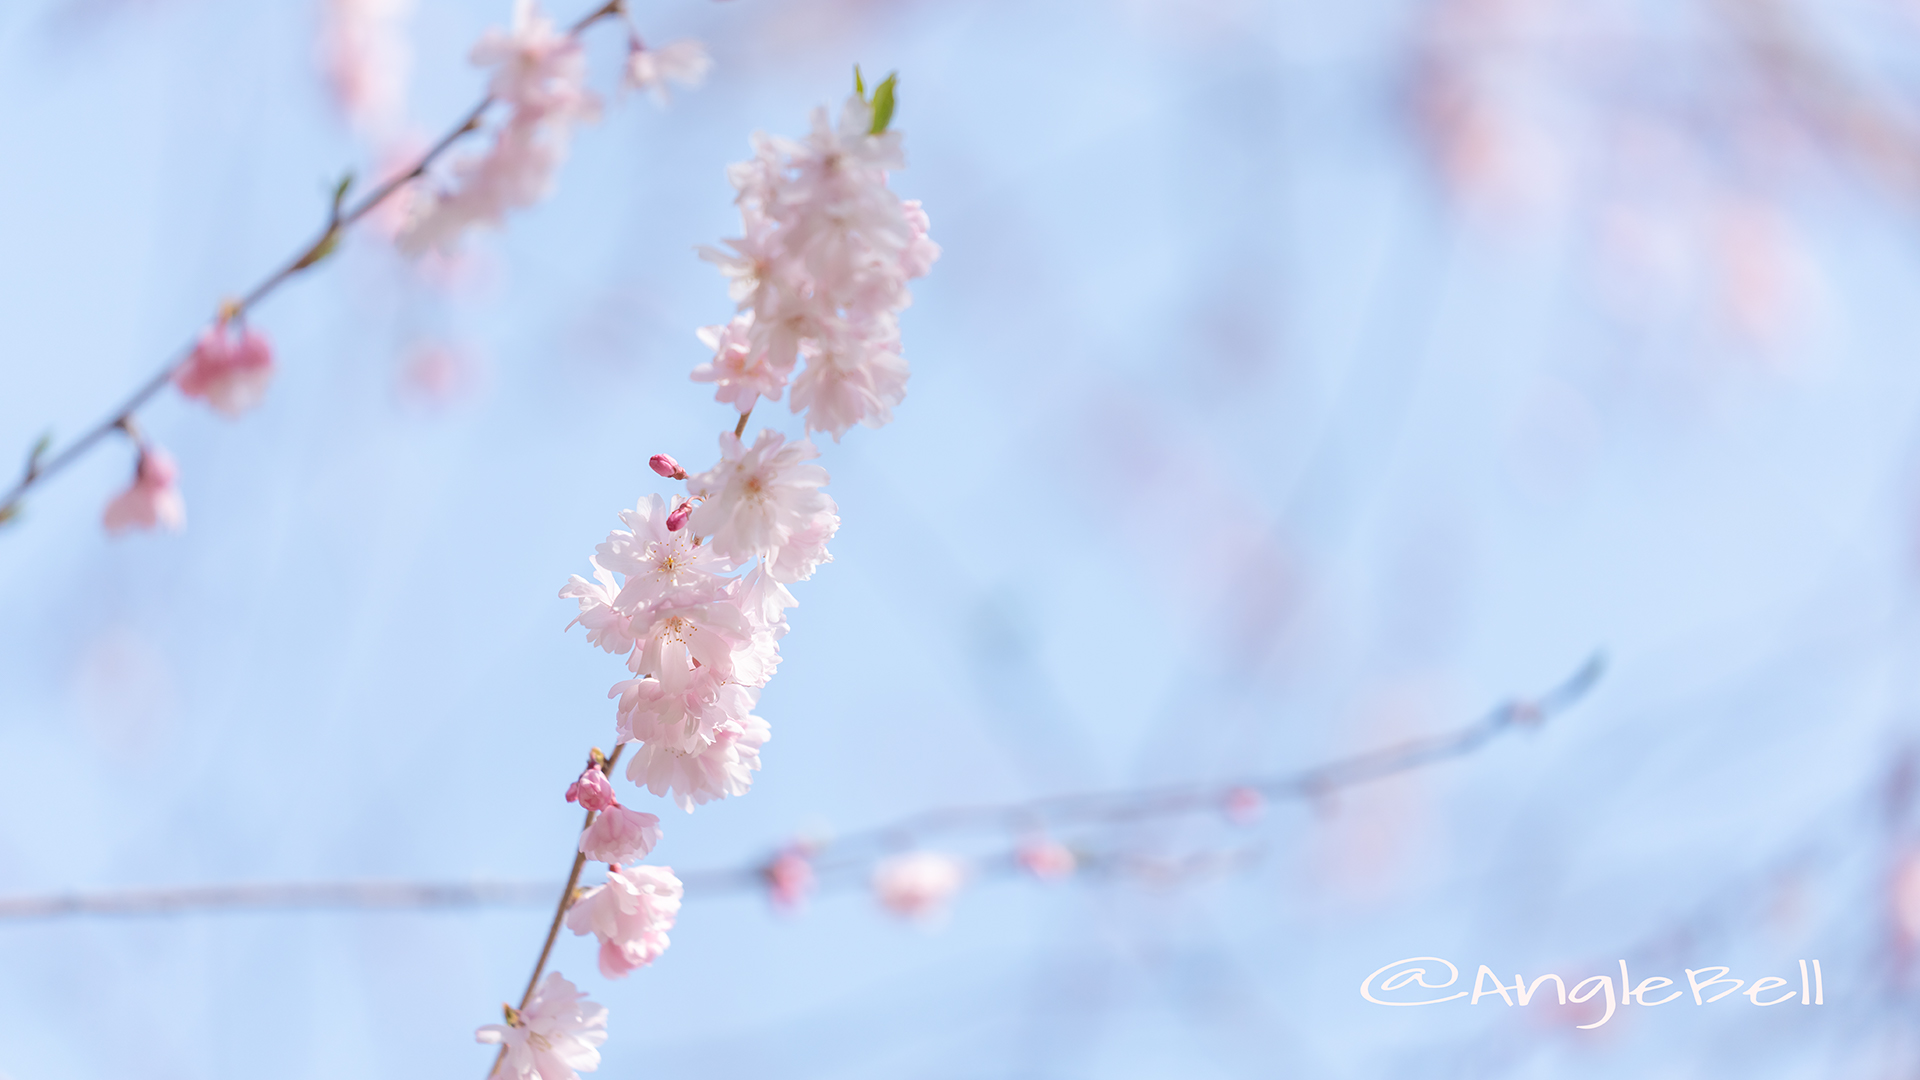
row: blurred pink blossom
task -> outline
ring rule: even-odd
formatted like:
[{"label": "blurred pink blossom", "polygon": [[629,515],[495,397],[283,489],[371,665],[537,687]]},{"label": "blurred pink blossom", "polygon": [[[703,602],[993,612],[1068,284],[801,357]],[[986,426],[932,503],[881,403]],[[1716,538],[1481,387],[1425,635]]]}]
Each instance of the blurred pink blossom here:
[{"label": "blurred pink blossom", "polygon": [[174,383],[186,397],[204,399],[217,410],[229,416],[235,416],[257,405],[263,398],[274,369],[272,350],[264,334],[224,317],[203,332],[186,360],[174,373]]},{"label": "blurred pink blossom", "polygon": [[1077,860],[1071,849],[1056,841],[1044,837],[1024,842],[1016,851],[1016,859],[1020,865],[1035,877],[1043,881],[1055,881],[1071,876],[1077,868]]},{"label": "blurred pink blossom", "polygon": [[880,863],[873,874],[872,885],[877,900],[890,911],[901,916],[925,920],[943,913],[947,903],[963,884],[966,876],[963,866],[952,856],[930,851],[918,851],[892,857]]},{"label": "blurred pink blossom", "polygon": [[800,906],[816,887],[816,876],[805,852],[797,847],[783,851],[767,864],[763,871],[770,900],[778,907],[791,910]]},{"label": "blurred pink blossom", "polygon": [[635,39],[624,72],[626,84],[633,89],[649,92],[663,108],[670,100],[667,84],[671,82],[690,89],[699,86],[712,66],[712,61],[704,45],[696,40],[676,41],[651,50]]},{"label": "blurred pink blossom", "polygon": [[144,446],[141,450],[133,483],[109,503],[104,512],[103,525],[112,534],[131,529],[147,529],[162,528],[175,533],[183,529],[185,521],[184,501],[176,485],[177,468],[171,457],[159,447]]}]

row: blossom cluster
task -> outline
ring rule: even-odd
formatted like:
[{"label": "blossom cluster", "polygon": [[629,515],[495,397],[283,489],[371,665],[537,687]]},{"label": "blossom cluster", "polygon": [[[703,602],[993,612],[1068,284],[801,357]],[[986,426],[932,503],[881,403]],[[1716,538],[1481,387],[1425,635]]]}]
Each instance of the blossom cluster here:
[{"label": "blossom cluster", "polygon": [[505,107],[507,114],[487,152],[459,160],[453,167],[452,186],[416,193],[409,218],[395,240],[402,251],[415,255],[431,249],[449,251],[468,228],[478,224],[499,225],[508,210],[533,206],[551,191],[555,174],[567,155],[574,125],[599,117],[599,99],[586,85],[588,69],[584,50],[575,36],[561,30],[530,0],[517,0],[510,30],[489,30],[471,51],[472,63],[492,69],[488,89],[491,100]]},{"label": "blossom cluster", "polygon": [[748,413],[759,399],[778,401],[791,382],[790,408],[805,417],[806,432],[828,432],[837,440],[856,423],[876,428],[891,420],[892,408],[903,401],[909,370],[901,351],[897,316],[912,300],[906,282],[927,274],[941,249],[929,237],[929,217],[917,201],[899,199],[887,186],[888,171],[904,167],[900,132],[888,130],[892,82],[870,102],[858,92],[846,102],[835,125],[824,108],[814,110],[811,133],[801,141],[755,134],[753,157],[728,168],[743,221],[742,235],[725,241],[731,252],[704,246],[700,253],[727,275],[739,313],[729,323],[701,329],[700,340],[715,353],[692,377],[716,384],[716,400]]},{"label": "blossom cluster", "polygon": [[[778,666],[795,584],[827,562],[840,519],[814,444],[767,428],[745,442],[746,415],[760,396],[778,399],[802,356],[807,368],[793,384],[793,408],[806,413],[806,430],[842,434],[856,422],[879,427],[905,394],[897,315],[910,302],[905,282],[926,273],[939,250],[926,236],[926,214],[888,191],[886,169],[901,167],[900,135],[889,131],[892,80],[870,102],[861,94],[847,104],[836,130],[818,110],[811,138],[799,144],[755,136],[756,159],[731,170],[749,237],[730,241],[740,257],[718,256],[742,312],[731,324],[703,332],[721,353],[692,377],[719,383],[719,398],[740,410],[740,424],[719,437],[719,461],[692,476],[666,453],[649,459],[656,475],[685,483],[685,494],[643,496],[589,558],[591,577],[573,575],[558,595],[574,602],[589,644],[624,659],[629,675],[609,690],[628,779],[685,809],[748,792],[771,726],[753,711]],[[590,812],[577,845],[580,857],[608,864],[605,882],[562,900],[568,929],[598,939],[600,972],[618,978],[651,963],[666,949],[684,890],[669,868],[634,864],[660,842],[659,819],[621,805],[608,778],[612,762],[597,751],[565,796]],[[503,1045],[501,1068],[516,1080],[566,1080],[597,1065],[605,1012],[584,1013],[571,985],[553,975],[553,1006],[541,998],[478,1036]],[[555,94],[561,120],[580,92],[572,60],[534,24],[517,20],[513,39],[482,48],[502,58],[493,93],[515,109],[510,123],[542,123],[541,95]],[[660,92],[663,82],[696,80],[706,67],[705,52],[687,48],[645,49],[634,36],[628,69],[631,85]],[[931,912],[961,881],[956,865],[935,858],[892,871],[900,911]],[[812,886],[812,870],[798,851],[768,869],[769,884],[789,903]],[[471,184],[432,205],[458,233],[464,197],[491,214],[485,184]],[[491,156],[470,167],[467,179],[482,177],[507,142],[505,133]]]},{"label": "blossom cluster", "polygon": [[[712,470],[686,479],[693,496],[649,496],[619,516],[628,529],[612,531],[592,556],[593,579],[573,576],[559,594],[580,605],[574,623],[584,626],[590,643],[626,659],[631,678],[615,683],[617,739],[638,744],[627,766],[627,778],[686,809],[749,790],[770,725],[751,711],[779,663],[779,641],[789,629],[784,611],[796,603],[786,585],[806,578],[831,557],[826,546],[840,525],[836,505],[820,489],[828,479],[813,446],[766,430],[749,447],[731,433],[721,436],[722,459]],[[663,455],[655,467],[669,475],[686,473]]]}]

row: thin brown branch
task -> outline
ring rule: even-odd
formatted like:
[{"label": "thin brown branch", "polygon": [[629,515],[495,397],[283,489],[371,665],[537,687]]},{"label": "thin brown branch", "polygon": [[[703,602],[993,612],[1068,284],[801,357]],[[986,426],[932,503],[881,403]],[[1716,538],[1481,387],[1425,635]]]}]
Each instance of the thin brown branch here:
[{"label": "thin brown branch", "polygon": [[[495,99],[485,95],[464,117],[405,170],[390,178],[343,211],[336,205],[320,235],[225,310],[237,319],[277,291],[287,281],[322,261],[337,245],[344,232],[424,173],[463,136],[477,129],[482,118]],[[15,517],[26,492],[68,467],[132,417],[143,406],[170,383],[191,352],[190,346],[177,352],[166,364],[121,403],[120,407],[51,458],[36,458],[13,487],[0,497],[0,525]],[[575,37],[599,20],[624,12],[625,0],[611,0],[578,21],[567,32]]]},{"label": "thin brown branch", "polygon": [[[540,953],[518,1007],[521,1012],[526,1009],[537,987],[567,912],[571,906],[586,857],[584,852],[576,851],[566,884],[561,893]],[[594,750],[589,763],[597,761],[603,775],[610,775],[613,766],[624,751],[624,743],[617,746],[612,755],[602,759],[598,750]],[[488,1075],[495,1073],[506,1054],[507,1047],[503,1044]],[[582,833],[593,824],[596,814],[590,810],[585,815]]]}]

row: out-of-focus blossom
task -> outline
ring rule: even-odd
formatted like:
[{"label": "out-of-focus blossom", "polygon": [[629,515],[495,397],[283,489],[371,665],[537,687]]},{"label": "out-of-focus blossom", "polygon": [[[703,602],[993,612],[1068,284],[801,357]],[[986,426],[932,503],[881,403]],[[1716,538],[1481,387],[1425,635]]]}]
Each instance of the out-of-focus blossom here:
[{"label": "out-of-focus blossom", "polygon": [[1890,883],[1891,912],[1895,931],[1900,942],[1907,947],[1920,946],[1920,850],[1908,851],[1896,864]]},{"label": "out-of-focus blossom", "polygon": [[492,1076],[504,1080],[575,1080],[577,1073],[595,1071],[601,1058],[597,1048],[606,1041],[606,1007],[586,1000],[586,995],[556,971],[549,974],[523,1009],[510,1013],[513,1023],[484,1025],[476,1031],[477,1042],[502,1045],[506,1051]]},{"label": "out-of-focus blossom", "polygon": [[672,928],[681,903],[684,888],[668,867],[641,866],[610,868],[605,884],[583,891],[569,909],[565,924],[576,935],[594,934],[600,942],[599,966],[603,975],[616,979],[653,962],[670,944],[666,931]]},{"label": "out-of-focus blossom", "polygon": [[699,86],[712,66],[712,61],[704,45],[696,40],[687,39],[673,42],[655,49],[650,49],[636,39],[633,43],[625,69],[625,81],[630,88],[651,93],[658,105],[665,106],[670,100],[667,84],[671,82],[690,89]]},{"label": "out-of-focus blossom", "polygon": [[411,59],[405,35],[405,22],[412,12],[413,0],[328,0],[323,4],[320,43],[322,67],[341,110],[357,130],[376,137],[391,136],[404,120],[406,90]]},{"label": "out-of-focus blossom", "polygon": [[1071,876],[1077,868],[1077,860],[1071,849],[1056,841],[1044,837],[1022,843],[1015,853],[1016,861],[1033,876],[1043,881],[1055,881]]},{"label": "out-of-focus blossom", "polygon": [[776,855],[762,870],[767,885],[769,898],[777,907],[790,910],[799,907],[816,887],[816,875],[803,849],[793,846]]},{"label": "out-of-focus blossom", "polygon": [[176,485],[177,468],[170,455],[158,447],[142,446],[132,485],[109,502],[104,512],[103,523],[108,532],[117,533],[131,529],[162,529],[179,532],[185,525],[184,501]]},{"label": "out-of-focus blossom", "polygon": [[174,383],[184,395],[205,400],[217,410],[229,416],[236,416],[258,404],[263,398],[274,368],[271,346],[262,333],[223,317],[203,332],[187,358],[174,373]]},{"label": "out-of-focus blossom", "polygon": [[410,218],[396,240],[402,250],[415,255],[430,249],[451,250],[465,230],[477,224],[498,225],[508,210],[527,207],[543,199],[551,190],[554,174],[566,156],[574,124],[598,118],[599,100],[586,88],[587,62],[577,39],[558,30],[531,0],[517,0],[511,31],[490,30],[473,49],[472,62],[493,69],[488,88],[494,99],[508,108],[508,116],[496,132],[494,144],[484,154],[455,163],[451,185],[441,190],[415,192]]},{"label": "out-of-focus blossom", "polygon": [[965,881],[965,871],[960,862],[951,856],[935,852],[919,851],[892,857],[881,862],[874,872],[872,886],[877,900],[890,911],[901,916],[925,920],[941,914],[950,898],[956,893]]},{"label": "out-of-focus blossom", "polygon": [[399,389],[405,398],[417,404],[435,408],[443,408],[457,403],[473,393],[482,379],[482,365],[468,348],[443,341],[428,340],[415,343],[407,349],[401,361],[398,374]]},{"label": "out-of-focus blossom", "polygon": [[[722,269],[741,314],[725,327],[702,331],[715,357],[695,370],[694,379],[718,383],[717,397],[746,412],[760,396],[776,401],[792,378],[791,409],[805,415],[806,430],[831,432],[836,441],[855,424],[878,427],[891,420],[891,408],[903,402],[909,370],[901,355],[897,314],[912,301],[906,282],[926,274],[941,250],[928,236],[929,218],[919,202],[903,202],[887,188],[889,172],[904,167],[898,130],[874,131],[874,106],[857,94],[848,100],[835,125],[824,108],[815,110],[810,135],[799,141],[754,135],[755,156],[728,169],[744,219],[742,235],[725,241],[731,252],[703,246],[701,256]],[[791,375],[802,357],[807,365],[797,378]]]},{"label": "out-of-focus blossom", "polygon": [[689,491],[702,501],[694,511],[689,524],[694,531],[711,538],[712,548],[723,556],[743,563],[776,550],[814,523],[817,515],[834,511],[833,501],[818,489],[829,481],[825,469],[811,462],[819,453],[810,441],[788,442],[780,432],[764,429],[750,448],[729,432],[720,437],[722,460],[709,470],[688,480]]},{"label": "out-of-focus blossom", "polygon": [[661,835],[658,816],[631,810],[614,802],[598,814],[581,835],[577,849],[590,859],[611,864],[636,861],[646,856],[657,844]]},{"label": "out-of-focus blossom", "polygon": [[1240,826],[1248,826],[1257,822],[1264,813],[1267,799],[1258,791],[1248,787],[1235,787],[1227,792],[1222,804],[1222,812],[1230,823]]}]

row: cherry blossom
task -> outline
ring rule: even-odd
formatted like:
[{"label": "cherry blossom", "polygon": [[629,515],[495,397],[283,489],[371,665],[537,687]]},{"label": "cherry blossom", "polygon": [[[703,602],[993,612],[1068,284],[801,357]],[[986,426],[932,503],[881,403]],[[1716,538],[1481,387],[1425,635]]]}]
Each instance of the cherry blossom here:
[{"label": "cherry blossom", "polygon": [[795,534],[813,524],[816,515],[834,510],[833,501],[818,489],[829,481],[825,469],[810,462],[820,453],[809,440],[788,443],[784,434],[764,428],[750,448],[729,432],[720,436],[722,460],[709,470],[688,480],[689,489],[700,501],[689,522],[691,529],[710,537],[713,548],[723,556],[743,562],[771,552],[792,540]]},{"label": "cherry blossom", "polygon": [[[699,254],[729,277],[729,293],[741,312],[730,324],[701,331],[715,357],[695,369],[694,379],[717,384],[716,398],[746,412],[761,397],[776,401],[792,380],[791,409],[804,414],[806,431],[827,431],[837,440],[854,425],[881,427],[904,398],[909,369],[900,351],[897,313],[912,302],[907,281],[927,274],[941,250],[929,237],[930,219],[919,201],[902,201],[888,189],[888,174],[904,166],[899,131],[875,130],[874,106],[858,94],[846,102],[835,125],[823,108],[814,111],[811,134],[799,142],[755,134],[752,158],[728,169],[742,213],[743,235],[724,241],[731,252],[703,245]],[[807,367],[797,378],[791,373],[803,357]]]},{"label": "cherry blossom", "polygon": [[176,533],[185,527],[184,501],[176,485],[177,468],[171,456],[158,447],[142,446],[136,467],[134,480],[128,488],[108,503],[103,518],[104,527],[112,534],[131,529],[162,528]]},{"label": "cherry blossom", "polygon": [[1037,838],[1023,843],[1015,853],[1016,861],[1036,878],[1045,881],[1053,881],[1071,876],[1077,868],[1077,858],[1069,848],[1057,841],[1044,838]]},{"label": "cherry blossom", "polygon": [[778,400],[785,389],[792,365],[781,366],[771,361],[765,352],[755,349],[751,335],[754,315],[747,313],[738,316],[728,324],[701,328],[696,336],[710,349],[716,350],[712,361],[696,366],[692,374],[693,381],[716,383],[715,400],[733,406],[743,413],[750,411],[759,399]]},{"label": "cherry blossom", "polygon": [[509,1011],[510,1024],[486,1024],[476,1031],[477,1042],[502,1045],[505,1053],[492,1076],[520,1080],[576,1080],[578,1071],[595,1071],[601,1058],[597,1048],[606,1041],[606,1007],[586,1000],[585,994],[556,971],[548,975],[522,1010]]},{"label": "cherry blossom", "polygon": [[595,580],[589,581],[577,575],[572,575],[559,594],[562,599],[575,598],[579,603],[579,615],[567,626],[582,625],[586,627],[588,642],[617,655],[625,655],[633,649],[634,641],[630,617],[617,610],[615,604],[619,587],[610,573],[595,560],[591,560]]},{"label": "cherry blossom", "polygon": [[877,865],[871,884],[879,902],[895,914],[918,919],[929,919],[942,913],[948,900],[959,890],[966,877],[964,867],[953,857],[936,852],[918,851],[891,857]]},{"label": "cherry blossom", "polygon": [[532,0],[516,0],[510,31],[489,30],[470,55],[474,64],[492,69],[488,92],[509,111],[487,152],[455,162],[450,188],[417,193],[409,218],[396,240],[402,250],[413,255],[432,249],[451,251],[466,228],[479,224],[498,225],[508,210],[532,205],[549,194],[555,173],[567,154],[573,124],[598,119],[599,101],[586,86],[587,65],[584,51],[574,37],[557,29]]},{"label": "cherry blossom", "polygon": [[726,587],[722,575],[732,571],[736,564],[719,556],[710,546],[694,544],[692,536],[669,527],[672,510],[684,509],[687,503],[677,500],[672,508],[658,495],[652,495],[618,516],[631,532],[616,530],[596,549],[595,565],[621,574],[625,582],[608,604],[631,619],[663,607],[710,602],[721,597]]},{"label": "cherry blossom", "polygon": [[174,383],[184,395],[205,400],[217,410],[229,416],[236,416],[257,405],[263,398],[274,368],[271,346],[260,332],[223,317],[203,332],[189,356],[174,373]]},{"label": "cherry blossom", "polygon": [[576,935],[594,934],[600,942],[599,965],[603,975],[616,979],[650,963],[669,947],[667,932],[674,924],[683,893],[683,885],[667,867],[635,866],[626,868],[610,867],[605,884],[583,891],[573,903],[566,917],[566,926]]},{"label": "cherry blossom", "polygon": [[673,42],[655,49],[649,49],[636,38],[631,47],[624,75],[626,84],[633,89],[650,92],[659,105],[664,106],[671,100],[666,84],[670,81],[687,88],[699,87],[712,65],[712,61],[704,45],[700,41],[688,39]]},{"label": "cherry blossom", "polygon": [[763,870],[771,901],[778,907],[790,909],[799,907],[816,886],[816,876],[803,846],[795,846],[776,855]]},{"label": "cherry blossom", "polygon": [[657,845],[661,834],[657,815],[634,811],[614,802],[596,816],[580,836],[578,850],[592,860],[608,863],[630,862],[643,858]]},{"label": "cherry blossom", "polygon": [[324,6],[321,39],[321,59],[332,90],[343,112],[356,128],[373,135],[389,135],[401,122],[410,60],[404,24],[414,0],[327,0]]},{"label": "cherry blossom", "polygon": [[1230,790],[1223,801],[1222,810],[1229,822],[1235,825],[1246,826],[1256,823],[1265,811],[1266,799],[1260,792],[1252,788],[1240,786]]},{"label": "cherry blossom", "polygon": [[627,775],[632,782],[647,787],[653,794],[672,798],[684,810],[691,813],[694,807],[722,797],[745,795],[752,784],[751,772],[760,770],[759,748],[770,739],[770,725],[758,716],[749,715],[716,725],[712,742],[695,751],[682,750],[676,743],[668,740],[642,743],[628,762]]}]

